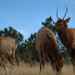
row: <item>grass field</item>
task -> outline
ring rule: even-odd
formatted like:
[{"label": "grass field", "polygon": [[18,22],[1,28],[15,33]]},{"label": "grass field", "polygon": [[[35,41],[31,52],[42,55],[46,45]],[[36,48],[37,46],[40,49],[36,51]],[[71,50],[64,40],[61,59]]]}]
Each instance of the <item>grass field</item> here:
[{"label": "grass field", "polygon": [[[53,74],[54,72],[52,70],[51,66],[50,65],[46,65],[45,69],[40,73],[39,66],[40,65],[37,65],[30,67],[30,65],[26,64],[20,64],[19,66],[15,66],[17,65],[13,66],[9,65],[5,71],[3,68],[0,68],[0,75],[55,75]],[[73,75],[72,65],[64,65],[62,72],[62,75]]]}]

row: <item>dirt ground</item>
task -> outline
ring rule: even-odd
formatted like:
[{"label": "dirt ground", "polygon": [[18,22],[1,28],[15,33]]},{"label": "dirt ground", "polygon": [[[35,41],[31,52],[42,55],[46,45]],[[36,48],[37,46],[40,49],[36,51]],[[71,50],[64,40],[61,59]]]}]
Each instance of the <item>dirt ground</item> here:
[{"label": "dirt ground", "polygon": [[[50,65],[46,65],[45,68],[45,70],[44,68],[40,74],[40,72],[39,65],[36,65],[31,67],[30,65],[26,64],[20,64],[19,66],[15,65],[14,66],[8,65],[5,71],[3,68],[0,68],[0,75],[54,75],[54,73]],[[73,75],[73,72],[72,65],[64,65],[63,69],[62,70],[62,75]]]}]

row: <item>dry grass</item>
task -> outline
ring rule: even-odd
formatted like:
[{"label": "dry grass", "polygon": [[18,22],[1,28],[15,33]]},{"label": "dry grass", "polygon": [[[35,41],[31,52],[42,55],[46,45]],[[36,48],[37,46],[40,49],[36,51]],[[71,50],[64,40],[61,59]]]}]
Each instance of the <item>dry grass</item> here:
[{"label": "dry grass", "polygon": [[[19,66],[15,65],[15,66],[8,65],[7,69],[5,70],[2,68],[0,68],[0,75],[41,75],[39,74],[44,75],[55,75],[53,74],[54,72],[52,70],[51,66],[50,65],[46,65],[45,69],[40,73],[39,66],[40,65],[37,65],[30,67],[30,65],[26,64],[20,64]],[[64,65],[62,75],[73,75],[73,73],[72,66],[70,65]]]}]

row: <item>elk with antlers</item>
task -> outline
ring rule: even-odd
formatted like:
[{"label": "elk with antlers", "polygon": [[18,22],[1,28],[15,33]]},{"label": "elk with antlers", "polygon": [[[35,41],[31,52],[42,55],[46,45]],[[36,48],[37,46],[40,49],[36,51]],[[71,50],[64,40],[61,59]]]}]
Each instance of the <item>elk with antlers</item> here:
[{"label": "elk with antlers", "polygon": [[60,38],[62,42],[67,48],[67,52],[69,52],[71,59],[72,65],[73,63],[73,69],[75,73],[75,29],[71,28],[68,28],[68,23],[70,19],[70,17],[66,19],[65,19],[67,12],[67,8],[64,16],[62,19],[58,19],[56,23],[55,22],[56,31],[57,31]]}]

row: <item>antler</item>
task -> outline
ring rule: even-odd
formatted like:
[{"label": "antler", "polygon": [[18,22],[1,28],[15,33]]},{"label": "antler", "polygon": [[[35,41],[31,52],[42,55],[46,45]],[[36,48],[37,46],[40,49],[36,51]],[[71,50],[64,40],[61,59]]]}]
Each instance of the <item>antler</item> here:
[{"label": "antler", "polygon": [[63,18],[63,20],[66,16],[68,11],[68,9],[67,7]]},{"label": "antler", "polygon": [[57,20],[59,18],[58,15],[58,9],[57,7],[56,14]]}]

